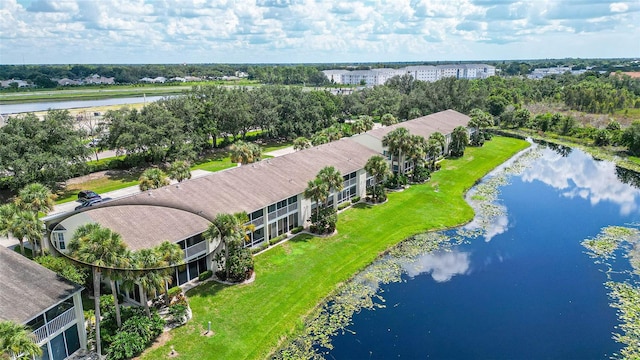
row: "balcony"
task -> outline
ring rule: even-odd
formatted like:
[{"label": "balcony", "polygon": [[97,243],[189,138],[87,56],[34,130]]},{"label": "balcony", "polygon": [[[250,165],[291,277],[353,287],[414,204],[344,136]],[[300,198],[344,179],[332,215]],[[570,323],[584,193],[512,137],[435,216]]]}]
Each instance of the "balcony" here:
[{"label": "balcony", "polygon": [[38,344],[42,342],[55,333],[62,329],[66,326],[76,320],[75,311],[75,307],[72,307],[49,322],[33,332],[34,335]]},{"label": "balcony", "polygon": [[202,241],[185,249],[184,250],[185,256],[185,260],[187,260],[198,255],[200,255],[206,252],[206,241]]}]

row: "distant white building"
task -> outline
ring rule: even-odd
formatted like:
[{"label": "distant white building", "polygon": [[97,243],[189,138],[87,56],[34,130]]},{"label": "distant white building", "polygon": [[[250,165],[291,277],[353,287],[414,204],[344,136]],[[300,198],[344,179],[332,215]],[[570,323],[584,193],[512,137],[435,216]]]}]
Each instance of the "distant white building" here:
[{"label": "distant white building", "polygon": [[453,77],[461,79],[481,79],[496,75],[496,67],[485,64],[449,64],[433,66],[432,65],[410,66],[398,69],[391,69],[385,68],[366,70],[357,70],[353,71],[343,70],[328,70],[322,71],[329,80],[336,83],[355,85],[359,85],[363,82],[368,86],[381,85],[394,76],[408,75],[412,76],[415,80],[433,82],[448,77]]},{"label": "distant white building", "polygon": [[329,81],[336,84],[341,84],[343,83],[342,79],[342,75],[350,72],[347,70],[326,70],[322,71]]},{"label": "distant white building", "polygon": [[84,79],[83,82],[86,84],[114,84],[114,77],[109,77],[109,78],[96,74],[94,74]]},{"label": "distant white building", "polygon": [[544,68],[537,68],[532,71],[532,73],[527,76],[530,79],[540,79],[547,76],[554,75],[559,75],[573,71],[571,67],[556,66],[558,67]]},{"label": "distant white building", "polygon": [[10,87],[12,83],[16,83],[18,87],[28,87],[31,85],[30,84],[23,80],[17,79],[12,79],[8,80],[0,81],[0,86],[4,88]]}]

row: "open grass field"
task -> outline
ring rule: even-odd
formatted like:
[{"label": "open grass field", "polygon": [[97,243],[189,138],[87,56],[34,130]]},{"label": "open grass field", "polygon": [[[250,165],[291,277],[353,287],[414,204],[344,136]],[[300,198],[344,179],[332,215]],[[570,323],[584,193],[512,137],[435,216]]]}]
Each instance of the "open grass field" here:
[{"label": "open grass field", "polygon": [[[68,182],[66,188],[58,196],[55,203],[59,204],[77,200],[77,193],[82,189],[92,190],[100,194],[115,190],[138,185],[138,179],[143,170],[137,170],[135,171],[119,171],[103,172],[92,174],[82,177],[82,180],[74,179]],[[203,170],[213,172],[219,171],[237,166],[236,163],[231,162],[228,152],[224,151],[219,151],[201,159],[192,166],[190,170]],[[267,153],[273,151],[278,150],[292,146],[292,142],[282,142],[263,145],[263,153]],[[271,156],[263,154],[263,158],[270,158]],[[103,163],[106,159],[100,159]]]},{"label": "open grass field", "polygon": [[[256,281],[250,284],[230,286],[209,282],[187,292],[194,317],[188,324],[171,332],[171,338],[163,345],[152,349],[143,354],[142,359],[168,358],[172,346],[180,358],[191,359],[264,359],[286,339],[300,332],[306,316],[325,298],[342,284],[378,257],[382,252],[414,234],[457,226],[472,220],[474,213],[463,197],[466,191],[491,170],[529,145],[524,141],[502,137],[495,137],[482,148],[468,148],[463,158],[443,161],[441,170],[426,184],[411,186],[408,190],[389,194],[388,203],[375,206],[360,204],[339,215],[338,234],[328,238],[317,238],[307,235],[300,235],[285,243],[255,257]],[[212,323],[213,336],[201,336],[206,331],[208,320]]]},{"label": "open grass field", "polygon": [[0,92],[0,104],[20,103],[44,101],[87,100],[91,100],[124,97],[141,96],[145,93],[147,96],[156,95],[165,95],[178,94],[190,89],[194,86],[203,85],[246,86],[257,86],[258,82],[247,80],[242,80],[238,81],[209,81],[171,84],[163,85],[152,84],[118,85],[88,86],[60,88],[48,90],[40,90],[13,92],[6,91]]}]

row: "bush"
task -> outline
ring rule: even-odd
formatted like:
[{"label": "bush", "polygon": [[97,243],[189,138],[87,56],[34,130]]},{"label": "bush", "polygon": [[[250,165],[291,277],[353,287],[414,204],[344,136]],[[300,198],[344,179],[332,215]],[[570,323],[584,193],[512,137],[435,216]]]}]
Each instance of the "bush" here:
[{"label": "bush", "polygon": [[272,245],[274,245],[282,241],[288,237],[288,235],[286,234],[282,234],[282,235],[275,237],[269,240],[269,244]]},{"label": "bush", "polygon": [[384,186],[387,188],[392,189],[397,189],[407,184],[407,178],[405,175],[401,174],[394,174],[388,178],[385,182]]},{"label": "bush", "polygon": [[361,197],[360,196],[356,196],[357,197],[353,197],[351,200],[352,205],[353,204],[358,203],[361,199]]},{"label": "bush", "polygon": [[412,181],[416,183],[422,183],[428,180],[429,180],[431,172],[423,165],[419,165],[414,168],[412,175]]},{"label": "bush", "polygon": [[187,306],[184,304],[174,304],[169,307],[169,314],[171,315],[173,323],[174,322],[182,322],[183,318],[185,318],[187,313]]},{"label": "bush", "polygon": [[208,271],[205,271],[198,276],[198,280],[201,281],[207,280],[213,276],[213,272],[210,270],[206,270]]},{"label": "bush", "polygon": [[177,296],[182,293],[182,289],[178,286],[176,286],[169,289],[167,294],[169,298],[173,298],[173,297]]},{"label": "bush", "polygon": [[138,355],[158,337],[162,332],[164,328],[165,322],[156,312],[152,312],[152,317],[149,319],[141,308],[131,311],[123,307],[123,324],[121,329],[117,330],[117,334],[112,337],[112,341],[107,351],[107,359],[112,360],[130,359]]},{"label": "bush", "polygon": [[113,296],[110,294],[108,295],[104,295],[100,296],[100,309],[101,313],[103,316],[108,313],[116,311],[115,310],[115,305],[113,300]]},{"label": "bush", "polygon": [[346,201],[338,205],[337,210],[342,210],[350,206],[351,204],[350,202]]},{"label": "bush", "polygon": [[269,244],[269,242],[265,240],[260,244],[257,246],[251,248],[251,253],[254,254],[255,254],[268,248]]},{"label": "bush", "polygon": [[332,206],[325,208],[321,208],[320,212],[314,211],[312,212],[311,219],[312,224],[310,228],[311,232],[318,234],[330,234],[335,231],[338,218],[336,210]]}]

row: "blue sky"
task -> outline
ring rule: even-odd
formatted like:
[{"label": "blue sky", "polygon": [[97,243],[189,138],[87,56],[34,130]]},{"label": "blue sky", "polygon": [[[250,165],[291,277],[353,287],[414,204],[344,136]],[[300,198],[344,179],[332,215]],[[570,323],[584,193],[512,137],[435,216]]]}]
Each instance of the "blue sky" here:
[{"label": "blue sky", "polygon": [[309,0],[235,0],[0,0],[0,64],[143,63],[274,63],[492,60],[507,59],[640,57],[640,0],[371,0],[349,1]]}]

